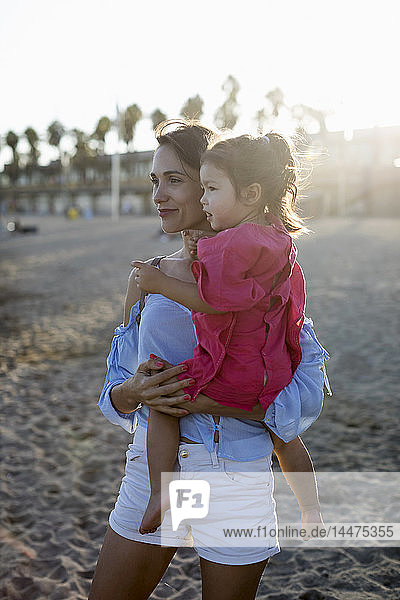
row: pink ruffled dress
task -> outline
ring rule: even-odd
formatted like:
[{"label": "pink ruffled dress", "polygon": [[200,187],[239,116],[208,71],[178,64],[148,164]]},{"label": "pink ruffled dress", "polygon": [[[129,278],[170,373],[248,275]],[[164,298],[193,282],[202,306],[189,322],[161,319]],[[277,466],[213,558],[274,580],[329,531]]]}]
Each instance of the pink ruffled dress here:
[{"label": "pink ruffled dress", "polygon": [[190,394],[193,401],[200,392],[223,405],[251,410],[259,401],[265,410],[290,382],[301,359],[299,336],[304,320],[305,298],[305,285],[303,273],[296,260],[297,251],[292,239],[279,219],[269,215],[270,226],[247,223],[219,232],[214,238],[203,238],[198,243],[198,260],[193,262],[192,271],[196,280],[200,297],[221,314],[208,314],[191,311],[198,341],[193,358],[185,361],[190,369],[181,378],[193,377],[197,383],[184,391]]}]

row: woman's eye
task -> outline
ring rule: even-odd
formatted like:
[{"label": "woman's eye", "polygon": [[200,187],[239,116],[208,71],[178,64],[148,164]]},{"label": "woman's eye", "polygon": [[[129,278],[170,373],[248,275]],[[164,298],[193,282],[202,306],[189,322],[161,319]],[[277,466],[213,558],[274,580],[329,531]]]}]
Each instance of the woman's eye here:
[{"label": "woman's eye", "polygon": [[159,181],[153,178],[151,178],[151,182],[152,186],[158,185],[157,184],[158,182]]}]

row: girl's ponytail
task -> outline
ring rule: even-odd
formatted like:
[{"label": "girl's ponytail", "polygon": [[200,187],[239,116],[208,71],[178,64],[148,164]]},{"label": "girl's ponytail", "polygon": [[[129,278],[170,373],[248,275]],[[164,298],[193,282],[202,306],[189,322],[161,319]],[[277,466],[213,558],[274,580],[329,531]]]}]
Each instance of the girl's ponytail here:
[{"label": "girl's ponytail", "polygon": [[308,230],[304,227],[303,220],[296,211],[296,204],[298,192],[297,179],[297,170],[295,158],[287,141],[284,137],[276,133],[269,133],[261,139],[268,139],[271,146],[271,152],[268,158],[273,164],[271,171],[276,175],[272,179],[275,185],[271,186],[270,192],[266,194],[268,200],[265,207],[276,216],[280,218],[286,228],[289,232],[298,234],[303,233]]}]

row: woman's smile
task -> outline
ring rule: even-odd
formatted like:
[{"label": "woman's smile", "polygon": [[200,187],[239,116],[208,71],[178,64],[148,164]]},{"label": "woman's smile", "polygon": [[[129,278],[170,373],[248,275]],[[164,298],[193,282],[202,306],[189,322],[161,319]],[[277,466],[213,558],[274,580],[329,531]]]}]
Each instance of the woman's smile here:
[{"label": "woman's smile", "polygon": [[178,212],[178,209],[174,208],[158,208],[158,213],[161,218],[164,218],[170,215],[170,214]]}]

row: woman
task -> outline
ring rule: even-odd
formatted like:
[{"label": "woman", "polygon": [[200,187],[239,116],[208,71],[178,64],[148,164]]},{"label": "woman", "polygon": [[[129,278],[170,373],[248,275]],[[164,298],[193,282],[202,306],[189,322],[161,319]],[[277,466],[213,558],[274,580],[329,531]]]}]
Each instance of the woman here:
[{"label": "woman", "polygon": [[[158,583],[176,551],[176,547],[187,543],[187,530],[178,530],[175,537],[161,541],[159,532],[142,536],[137,530],[149,496],[145,443],[148,407],[180,417],[181,449],[179,458],[180,468],[196,470],[208,458],[210,467],[226,473],[228,463],[231,471],[258,470],[270,478],[270,456],[273,448],[272,435],[280,465],[285,469],[288,444],[284,444],[275,434],[267,432],[262,422],[264,416],[257,406],[245,421],[241,410],[223,406],[205,397],[199,396],[194,404],[183,401],[183,388],[188,385],[187,380],[176,381],[175,376],[184,371],[180,365],[163,371],[165,364],[157,360],[144,360],[152,352],[174,364],[190,357],[196,343],[189,310],[158,295],[148,295],[137,331],[138,291],[132,276],[129,281],[125,304],[124,326],[117,329],[108,361],[108,376],[99,403],[102,411],[109,420],[133,432],[137,414],[138,428],[127,455],[126,473],[100,555],[89,599],[147,598]],[[192,281],[190,266],[193,256],[192,237],[212,234],[199,202],[202,192],[199,181],[200,157],[214,134],[208,130],[196,125],[182,124],[176,131],[165,134],[161,128],[157,138],[159,146],[155,153],[151,177],[153,181],[153,198],[161,217],[163,230],[169,233],[190,230],[190,235],[183,235],[184,247],[174,254],[161,260],[159,268],[167,274],[183,280]],[[266,546],[246,550],[235,547],[226,548],[217,543],[214,548],[199,544],[202,536],[201,525],[192,523],[192,533],[200,560],[204,596],[207,600],[250,599],[255,597],[259,581],[269,557],[279,550],[276,539]],[[303,431],[305,423],[316,418],[323,398],[313,396],[306,413],[297,417],[297,425]],[[299,462],[292,470],[308,472],[313,482],[313,465],[297,437],[290,444],[299,446]],[[310,510],[319,511],[315,488],[311,487],[309,497],[302,492],[298,496]],[[322,352],[308,331],[306,342],[313,345],[312,365],[322,361]],[[277,429],[276,413],[268,416],[268,427]],[[132,373],[135,356],[139,365],[136,374]]]}]

